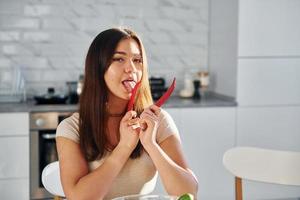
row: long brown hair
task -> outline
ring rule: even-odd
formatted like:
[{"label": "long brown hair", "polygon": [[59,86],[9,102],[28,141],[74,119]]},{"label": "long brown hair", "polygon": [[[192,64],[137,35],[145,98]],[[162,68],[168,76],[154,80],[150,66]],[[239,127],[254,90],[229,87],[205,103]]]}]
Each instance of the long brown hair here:
[{"label": "long brown hair", "polygon": [[[144,47],[139,37],[132,30],[121,28],[112,28],[99,33],[93,41],[90,46],[86,57],[84,82],[82,92],[80,96],[79,111],[79,123],[80,147],[87,161],[91,161],[102,158],[106,152],[111,150],[108,148],[109,140],[106,134],[107,129],[108,115],[106,107],[106,103],[108,100],[108,89],[104,79],[104,75],[111,63],[112,58],[119,42],[122,40],[132,38],[138,43],[142,55],[143,71],[140,88],[137,95],[134,109],[140,114],[143,110],[143,109],[153,103],[148,78],[147,61]],[[140,141],[130,157],[132,158],[136,158],[140,156],[143,149]]]}]

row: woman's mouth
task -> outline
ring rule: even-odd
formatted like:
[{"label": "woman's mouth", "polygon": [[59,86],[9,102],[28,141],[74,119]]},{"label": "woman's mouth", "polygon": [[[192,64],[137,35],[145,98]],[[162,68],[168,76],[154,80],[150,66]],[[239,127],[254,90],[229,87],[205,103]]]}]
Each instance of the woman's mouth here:
[{"label": "woman's mouth", "polygon": [[129,80],[131,79],[122,81],[123,86],[124,86],[127,91],[127,92],[131,93],[133,89],[136,84],[137,83],[133,80]]}]

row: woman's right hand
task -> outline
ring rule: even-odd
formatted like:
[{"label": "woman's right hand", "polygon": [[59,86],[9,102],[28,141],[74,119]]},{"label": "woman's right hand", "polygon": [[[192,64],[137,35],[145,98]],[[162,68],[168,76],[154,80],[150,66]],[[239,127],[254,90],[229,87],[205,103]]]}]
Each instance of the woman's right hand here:
[{"label": "woman's right hand", "polygon": [[128,111],[122,119],[120,123],[120,128],[119,130],[120,134],[120,138],[119,145],[124,145],[122,146],[128,147],[132,150],[135,148],[139,140],[139,129],[134,128],[139,122],[139,118],[136,118],[137,114],[135,111]]}]

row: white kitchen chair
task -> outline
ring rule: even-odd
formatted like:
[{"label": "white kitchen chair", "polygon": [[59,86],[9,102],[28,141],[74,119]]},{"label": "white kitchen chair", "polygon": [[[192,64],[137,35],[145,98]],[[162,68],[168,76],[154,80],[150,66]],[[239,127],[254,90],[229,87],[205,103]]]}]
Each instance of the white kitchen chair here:
[{"label": "white kitchen chair", "polygon": [[266,149],[253,147],[236,147],[226,151],[223,157],[223,163],[226,169],[230,172],[235,176],[235,194],[236,200],[243,200],[242,187],[242,179],[261,182],[278,184],[300,186],[300,152],[283,151]]},{"label": "white kitchen chair", "polygon": [[59,162],[57,161],[49,164],[43,169],[42,176],[42,182],[44,186],[47,191],[55,196],[54,199],[57,200],[61,200],[64,198],[65,194],[64,194],[60,179],[60,177]]}]

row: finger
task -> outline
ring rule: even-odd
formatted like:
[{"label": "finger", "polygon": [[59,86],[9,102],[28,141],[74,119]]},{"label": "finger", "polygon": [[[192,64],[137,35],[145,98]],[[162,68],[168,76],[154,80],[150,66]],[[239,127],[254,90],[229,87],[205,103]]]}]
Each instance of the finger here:
[{"label": "finger", "polygon": [[137,124],[139,122],[139,118],[132,118],[134,119],[129,119],[127,123],[129,126],[134,125],[132,124]]},{"label": "finger", "polygon": [[136,124],[131,125],[132,129],[136,129],[141,128],[140,123],[136,123]]},{"label": "finger", "polygon": [[160,112],[161,112],[161,108],[157,106],[154,104],[149,107],[152,112],[156,114],[155,115],[159,116]]},{"label": "finger", "polygon": [[142,131],[145,131],[148,127],[147,121],[149,124],[150,122],[145,119],[141,119],[139,125],[140,123],[140,127]]},{"label": "finger", "polygon": [[159,120],[158,116],[157,116],[151,111],[148,110],[144,111],[140,117],[141,119],[144,118],[142,119],[147,118],[148,118],[154,121],[158,121]]},{"label": "finger", "polygon": [[138,115],[137,114],[135,111],[131,110],[132,111],[128,111],[123,118],[122,121],[126,121],[134,118]]}]

